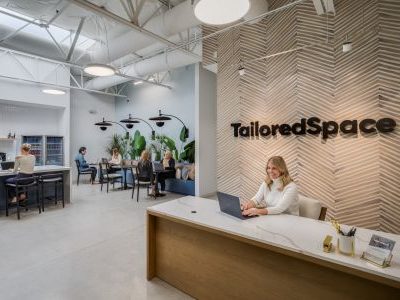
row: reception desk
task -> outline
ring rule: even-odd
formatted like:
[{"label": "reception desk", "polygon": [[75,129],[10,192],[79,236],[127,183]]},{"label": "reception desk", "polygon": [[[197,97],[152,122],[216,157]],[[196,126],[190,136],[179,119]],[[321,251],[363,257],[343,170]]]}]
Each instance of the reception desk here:
[{"label": "reception desk", "polygon": [[[35,166],[34,171],[34,176],[39,176],[45,174],[63,173],[64,185],[64,194],[65,204],[70,202],[70,167],[58,166],[48,165],[46,166]],[[4,211],[5,207],[6,200],[5,183],[6,179],[15,176],[16,174],[12,172],[8,171],[0,171],[0,209]]]},{"label": "reception desk", "polygon": [[[147,208],[147,277],[149,281],[156,276],[197,299],[400,299],[400,236],[359,228],[356,235],[355,257],[323,252],[322,243],[327,234],[337,237],[331,223],[288,215],[279,215],[263,216],[242,221],[219,211],[218,201],[189,196]],[[397,241],[391,267],[383,269],[360,259],[361,254],[366,248],[373,232]]]}]

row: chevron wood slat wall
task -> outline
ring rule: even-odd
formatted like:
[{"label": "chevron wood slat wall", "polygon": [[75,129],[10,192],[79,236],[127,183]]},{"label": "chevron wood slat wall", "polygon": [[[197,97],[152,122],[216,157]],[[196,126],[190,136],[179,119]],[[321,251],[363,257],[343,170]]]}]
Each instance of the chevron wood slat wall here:
[{"label": "chevron wood slat wall", "polygon": [[[400,37],[400,1],[392,0],[387,0],[383,1],[379,1],[378,7],[379,23],[378,77],[379,83],[379,107],[381,116],[388,116],[398,120],[400,113]],[[400,168],[399,151],[400,147],[399,130],[395,133],[383,136],[379,140],[379,180],[380,210],[380,228],[382,231],[395,232],[399,231],[400,202],[399,198],[400,192]]]},{"label": "chevron wood slat wall", "polygon": [[[234,138],[231,123],[236,122],[248,125],[255,120],[267,125],[298,122],[302,118],[316,116],[323,120],[334,120],[338,122],[348,119],[354,119],[390,117],[400,123],[400,8],[400,2],[396,0],[335,1],[336,16],[317,16],[311,0],[269,16],[256,24],[242,26],[223,34],[203,45],[207,50],[204,55],[209,57],[217,50],[218,56],[217,153],[219,190],[239,195],[248,199],[254,195],[265,176],[265,165],[267,158],[273,155],[282,155],[287,162],[291,173],[297,183],[302,194],[319,199],[328,207],[328,215],[344,223],[396,233],[400,233],[400,193],[399,126],[391,134],[355,135],[339,135],[325,141],[319,136],[289,136]],[[319,45],[253,62],[254,59],[315,43]],[[342,53],[342,44],[347,38],[353,42],[353,51]],[[286,0],[270,0],[271,11],[290,2]],[[245,76],[239,76],[237,69],[244,64],[246,71]],[[207,35],[216,28],[208,28]]]}]

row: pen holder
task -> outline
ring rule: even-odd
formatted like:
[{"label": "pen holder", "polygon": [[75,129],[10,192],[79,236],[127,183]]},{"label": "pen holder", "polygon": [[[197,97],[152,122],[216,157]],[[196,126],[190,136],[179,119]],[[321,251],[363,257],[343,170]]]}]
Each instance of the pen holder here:
[{"label": "pen holder", "polygon": [[345,255],[354,256],[355,252],[355,236],[346,236],[339,234],[338,236],[337,245],[338,252]]}]

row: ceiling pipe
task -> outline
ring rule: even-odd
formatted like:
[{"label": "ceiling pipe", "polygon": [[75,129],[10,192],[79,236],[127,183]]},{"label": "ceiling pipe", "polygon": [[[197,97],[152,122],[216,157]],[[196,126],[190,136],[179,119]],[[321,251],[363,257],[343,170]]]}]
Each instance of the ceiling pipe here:
[{"label": "ceiling pipe", "polygon": [[[122,18],[118,18],[113,20],[121,22],[135,29],[135,32],[128,32],[113,40],[108,47],[111,56],[108,56],[107,49],[101,49],[92,55],[95,61],[106,61],[109,57],[111,61],[121,58],[131,53],[142,49],[153,44],[155,39],[164,44],[166,39],[170,40],[173,35],[180,33],[190,28],[201,25],[201,22],[195,17],[192,5],[190,0],[186,0],[159,16],[155,17],[146,23],[143,29]],[[243,19],[246,21],[252,19],[257,16],[268,11],[268,2],[265,0],[250,0],[250,9]],[[84,0],[73,0],[75,4],[81,5]],[[102,8],[93,8],[100,12],[107,12]],[[170,44],[166,44],[171,47],[178,48]],[[110,18],[112,13],[107,14]],[[255,19],[252,23],[259,21]]]},{"label": "ceiling pipe", "polygon": [[[137,77],[142,77],[159,72],[173,69],[196,63],[201,61],[201,58],[197,58],[187,54],[178,51],[174,51],[167,54],[163,54],[152,57],[133,64],[120,69],[120,72],[128,76]],[[86,83],[85,88],[89,89],[100,90],[113,86],[127,82],[129,79],[118,76],[111,76],[109,77],[99,77],[89,81]],[[196,53],[201,53],[201,48],[200,45],[195,49]]]},{"label": "ceiling pipe", "polygon": [[[178,5],[164,14],[149,21],[143,28],[103,8],[84,0],[71,0],[74,4],[87,10],[91,11],[132,28],[136,32],[130,32],[112,40],[108,44],[107,49],[102,49],[93,54],[93,61],[109,62],[150,45],[157,41],[171,47],[178,46],[167,39],[169,35],[180,32],[186,29],[195,26],[199,23],[193,23],[194,20],[198,20],[194,16],[193,11],[189,11],[191,8],[189,0]],[[187,50],[181,49],[182,52],[191,53]]]},{"label": "ceiling pipe", "polygon": [[[200,21],[194,16],[191,0],[188,0],[176,6],[162,15],[149,21],[145,27],[153,32],[164,36],[173,35],[192,27],[200,25]],[[202,61],[201,51],[197,57],[189,57],[188,54],[180,51],[172,51],[167,53],[157,55],[121,69],[121,73],[133,76],[143,76],[180,67]],[[110,45],[110,58],[114,58],[119,57],[121,60],[125,56],[142,49],[155,43],[150,38],[141,36],[143,38],[135,39],[131,37],[138,32],[131,32],[114,39]],[[117,85],[128,81],[129,80],[116,76],[105,78],[95,78],[87,83],[87,88],[99,89],[103,89]],[[249,11],[244,18],[246,22],[261,14],[265,13],[268,9],[268,4],[266,0],[250,0],[251,6]],[[93,56],[96,57],[107,56],[105,50],[102,50]],[[176,49],[183,49],[180,47],[172,47]],[[166,65],[164,61],[170,61]],[[161,64],[158,68],[156,64]]]}]

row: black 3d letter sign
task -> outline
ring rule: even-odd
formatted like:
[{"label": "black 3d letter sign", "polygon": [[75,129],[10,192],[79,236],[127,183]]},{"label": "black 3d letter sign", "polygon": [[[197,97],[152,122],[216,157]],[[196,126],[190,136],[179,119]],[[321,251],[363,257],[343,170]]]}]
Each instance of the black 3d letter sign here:
[{"label": "black 3d letter sign", "polygon": [[334,121],[322,121],[316,117],[309,118],[302,118],[299,123],[295,123],[291,125],[287,124],[264,125],[260,125],[258,121],[250,122],[250,126],[244,126],[240,123],[232,123],[231,126],[234,130],[234,137],[259,137],[276,136],[278,132],[280,135],[287,136],[292,134],[297,135],[301,135],[310,134],[317,135],[321,134],[323,139],[326,139],[340,132],[344,134],[357,134],[359,130],[363,133],[378,133],[376,132],[386,133],[394,131],[396,124],[396,120],[389,118],[382,118],[377,121],[373,119],[364,119],[359,122],[356,120],[344,120],[339,124]]}]

